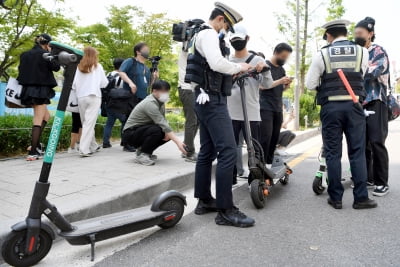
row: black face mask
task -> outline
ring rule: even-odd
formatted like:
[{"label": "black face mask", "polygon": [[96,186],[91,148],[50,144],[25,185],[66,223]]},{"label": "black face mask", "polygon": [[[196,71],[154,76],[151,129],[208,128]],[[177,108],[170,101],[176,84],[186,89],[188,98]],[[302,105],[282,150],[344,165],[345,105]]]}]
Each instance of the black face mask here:
[{"label": "black face mask", "polygon": [[363,47],[366,45],[367,40],[364,38],[360,37],[356,37],[355,39],[355,43]]},{"label": "black face mask", "polygon": [[286,62],[286,60],[280,59],[278,59],[280,58],[276,59],[276,64],[280,66],[283,66]]},{"label": "black face mask", "polygon": [[231,43],[232,47],[237,51],[241,51],[242,50],[246,47],[247,43],[247,40],[236,40],[232,42]]},{"label": "black face mask", "polygon": [[142,52],[141,53],[142,57],[146,59],[148,59],[150,55],[150,53],[146,51]]}]

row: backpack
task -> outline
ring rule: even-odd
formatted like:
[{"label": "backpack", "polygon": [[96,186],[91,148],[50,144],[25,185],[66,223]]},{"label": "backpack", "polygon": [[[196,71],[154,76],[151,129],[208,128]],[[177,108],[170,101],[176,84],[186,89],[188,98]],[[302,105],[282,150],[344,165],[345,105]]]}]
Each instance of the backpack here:
[{"label": "backpack", "polygon": [[101,116],[103,117],[107,117],[107,113],[106,108],[107,104],[109,101],[109,95],[111,91],[112,90],[116,87],[118,87],[122,81],[122,79],[118,79],[120,74],[116,73],[113,76],[111,73],[107,75],[108,83],[108,84],[105,88],[101,88],[102,95],[101,112]]},{"label": "backpack", "polygon": [[109,94],[111,90],[119,86],[121,82],[122,79],[117,79],[119,78],[119,74],[117,73],[113,75],[111,73],[107,75],[108,83],[108,85],[104,88],[101,89],[102,94],[102,98],[106,100],[108,99]]}]

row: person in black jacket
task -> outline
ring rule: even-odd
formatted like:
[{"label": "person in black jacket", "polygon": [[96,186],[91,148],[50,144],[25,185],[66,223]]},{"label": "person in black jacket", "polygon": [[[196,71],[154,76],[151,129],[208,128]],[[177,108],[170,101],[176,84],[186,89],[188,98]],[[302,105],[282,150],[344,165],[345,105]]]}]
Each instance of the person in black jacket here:
[{"label": "person in black jacket", "polygon": [[36,160],[40,158],[42,151],[40,144],[40,137],[50,117],[47,105],[50,104],[50,99],[55,96],[55,92],[53,89],[57,84],[52,71],[60,71],[60,65],[55,62],[46,61],[43,57],[43,54],[49,52],[50,48],[49,44],[52,39],[48,34],[41,34],[35,38],[35,44],[32,49],[21,54],[20,58],[19,73],[17,79],[23,87],[21,95],[21,103],[26,106],[33,106],[34,112],[31,146],[28,155],[27,160],[30,161]]}]

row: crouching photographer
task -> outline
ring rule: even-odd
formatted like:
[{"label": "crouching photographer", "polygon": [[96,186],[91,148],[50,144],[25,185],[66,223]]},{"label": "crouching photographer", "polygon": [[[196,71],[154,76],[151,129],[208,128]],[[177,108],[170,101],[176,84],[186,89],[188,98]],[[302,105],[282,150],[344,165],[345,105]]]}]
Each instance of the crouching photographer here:
[{"label": "crouching photographer", "polygon": [[136,163],[148,166],[154,165],[157,157],[152,153],[158,148],[170,140],[176,143],[179,150],[186,155],[186,151],[184,143],[174,134],[165,117],[165,104],[169,99],[170,84],[167,82],[162,80],[158,80],[153,83],[151,94],[137,105],[130,115],[125,125],[123,133],[123,141],[124,143],[137,148],[136,158],[135,161]]}]

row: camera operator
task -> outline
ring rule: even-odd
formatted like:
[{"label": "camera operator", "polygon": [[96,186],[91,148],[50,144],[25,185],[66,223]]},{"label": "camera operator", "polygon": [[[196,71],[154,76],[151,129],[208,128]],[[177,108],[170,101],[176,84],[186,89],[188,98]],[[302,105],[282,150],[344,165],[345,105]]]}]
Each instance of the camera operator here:
[{"label": "camera operator", "polygon": [[134,51],[134,57],[125,60],[121,65],[119,74],[124,83],[123,87],[127,90],[130,90],[134,95],[134,106],[144,99],[148,94],[148,89],[152,82],[158,78],[158,72],[154,70],[152,77],[150,69],[145,65],[146,60],[148,60],[150,53],[150,49],[146,43],[140,42],[134,46],[133,53]]},{"label": "camera operator", "polygon": [[[232,194],[232,178],[234,166],[236,162],[236,146],[231,119],[227,109],[227,96],[232,87],[232,75],[249,70],[251,65],[244,63],[234,63],[225,58],[221,51],[226,51],[225,47],[220,47],[219,31],[226,30],[234,31],[232,26],[242,20],[242,16],[237,12],[224,4],[217,2],[207,24],[203,24],[202,28],[196,35],[188,57],[185,82],[191,82],[195,90],[195,110],[200,123],[200,138],[201,146],[198,156],[195,173],[195,197],[199,199],[195,212],[199,215],[214,211],[219,211],[214,221],[219,225],[227,225],[239,227],[249,227],[254,225],[255,221],[241,212],[233,205]],[[211,196],[211,178],[212,162],[218,158],[216,173],[216,200]]]}]

